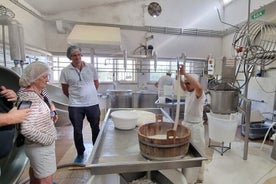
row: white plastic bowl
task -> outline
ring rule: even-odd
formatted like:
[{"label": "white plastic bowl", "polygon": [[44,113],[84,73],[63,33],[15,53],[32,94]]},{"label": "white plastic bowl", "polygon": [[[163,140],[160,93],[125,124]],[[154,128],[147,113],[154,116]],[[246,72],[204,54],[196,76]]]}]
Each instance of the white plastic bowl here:
[{"label": "white plastic bowl", "polygon": [[111,117],[113,121],[115,128],[117,128],[123,130],[127,130],[134,129],[136,126],[138,118],[138,114],[132,111],[118,110],[120,111],[115,111],[111,113]]}]

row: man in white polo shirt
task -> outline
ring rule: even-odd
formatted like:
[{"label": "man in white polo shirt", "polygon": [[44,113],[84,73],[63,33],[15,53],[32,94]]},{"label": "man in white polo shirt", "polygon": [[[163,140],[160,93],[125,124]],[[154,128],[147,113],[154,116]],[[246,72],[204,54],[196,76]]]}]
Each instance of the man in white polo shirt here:
[{"label": "man in white polo shirt", "polygon": [[97,91],[99,84],[97,72],[92,63],[86,63],[81,60],[82,53],[80,48],[76,46],[70,46],[67,50],[67,56],[72,62],[66,67],[61,71],[60,80],[63,92],[69,99],[69,117],[74,129],[74,140],[75,146],[77,150],[77,156],[74,161],[76,163],[83,163],[85,147],[83,141],[83,136],[82,132],[83,128],[83,121],[86,116],[92,130],[92,139],[93,145],[96,141],[97,137],[100,130],[99,126],[100,116],[99,99],[98,101]]}]

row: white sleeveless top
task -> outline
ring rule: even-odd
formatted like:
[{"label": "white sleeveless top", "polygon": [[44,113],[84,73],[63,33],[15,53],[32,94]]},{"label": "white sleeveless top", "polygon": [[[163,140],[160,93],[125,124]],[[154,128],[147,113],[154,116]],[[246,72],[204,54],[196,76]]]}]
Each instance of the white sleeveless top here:
[{"label": "white sleeveless top", "polygon": [[191,92],[188,92],[186,93],[185,104],[184,121],[186,122],[195,123],[199,123],[203,121],[203,108],[206,96],[205,97],[204,91],[201,97],[197,98],[196,95],[195,91]]}]

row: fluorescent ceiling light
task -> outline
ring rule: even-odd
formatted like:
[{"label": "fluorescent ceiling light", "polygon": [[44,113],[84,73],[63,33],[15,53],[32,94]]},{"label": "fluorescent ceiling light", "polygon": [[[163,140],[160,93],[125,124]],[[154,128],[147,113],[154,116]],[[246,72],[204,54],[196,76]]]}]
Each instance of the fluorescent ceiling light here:
[{"label": "fluorescent ceiling light", "polygon": [[77,45],[87,48],[100,49],[114,49],[121,50],[121,39],[120,28],[112,27],[100,26],[80,25],[75,25],[72,30],[67,39],[68,44]]}]

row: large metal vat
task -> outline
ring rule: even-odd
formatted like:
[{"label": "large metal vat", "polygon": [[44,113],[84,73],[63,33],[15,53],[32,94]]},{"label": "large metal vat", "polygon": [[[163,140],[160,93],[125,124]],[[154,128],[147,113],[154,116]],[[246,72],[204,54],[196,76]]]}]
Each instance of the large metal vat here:
[{"label": "large metal vat", "polygon": [[156,104],[155,103],[158,98],[158,96],[157,92],[149,91],[139,91],[134,93],[133,94],[133,108],[155,108],[156,106]]},{"label": "large metal vat", "polygon": [[16,92],[18,91],[20,87],[19,84],[19,80],[20,76],[17,73],[10,69],[2,66],[0,66],[0,75],[1,73],[0,81],[0,85],[2,85],[9,89],[11,89],[15,91]]},{"label": "large metal vat", "polygon": [[210,90],[211,100],[211,110],[213,113],[224,114],[228,114],[232,113],[237,112],[237,109],[239,101],[239,91],[234,89],[232,90]]},{"label": "large metal vat", "polygon": [[48,84],[47,84],[46,88],[47,88],[49,96],[56,108],[56,110],[59,115],[58,121],[56,122],[55,126],[59,127],[60,126],[66,126],[71,125],[70,118],[69,120],[68,103],[68,98],[63,94],[62,89],[63,88],[54,85]]},{"label": "large metal vat", "polygon": [[[0,179],[0,183],[16,183],[22,174],[28,162],[28,159],[25,154],[24,151],[23,147],[16,147],[14,143],[12,149],[6,156],[1,158],[0,161],[1,170]],[[13,89],[16,93],[19,89],[19,75],[13,71],[5,67],[1,66],[0,67],[0,85],[2,85],[9,89]],[[2,133],[0,130],[0,135],[4,136],[5,138],[0,137],[0,143],[1,145],[8,144],[8,141],[10,142],[14,142],[15,141],[13,135],[11,140],[6,140],[7,132],[2,131]],[[15,128],[9,130],[11,133],[15,131]],[[2,146],[2,152],[4,148]],[[2,129],[3,131],[3,126]]]},{"label": "large metal vat", "polygon": [[47,87],[48,93],[48,94],[53,103],[55,104],[56,108],[67,111],[68,109],[68,97],[66,97],[63,93],[62,88],[51,84],[47,84],[46,89]]},{"label": "large metal vat", "polygon": [[131,108],[132,106],[132,90],[107,90],[108,99],[107,102],[107,107],[110,108]]}]

